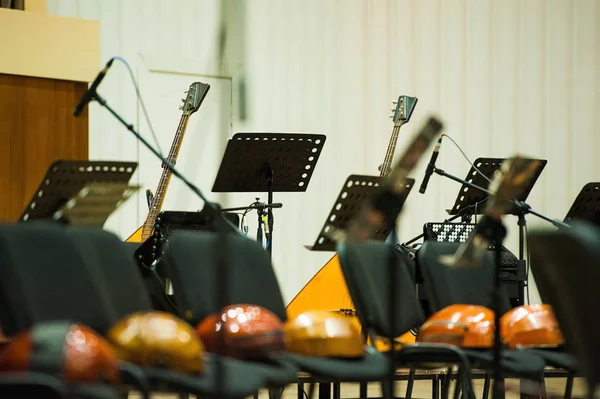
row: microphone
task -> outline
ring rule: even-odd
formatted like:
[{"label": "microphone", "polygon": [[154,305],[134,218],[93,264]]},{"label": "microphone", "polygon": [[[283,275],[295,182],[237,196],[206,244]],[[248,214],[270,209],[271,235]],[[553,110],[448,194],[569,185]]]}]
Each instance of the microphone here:
[{"label": "microphone", "polygon": [[81,98],[79,103],[74,110],[72,114],[76,117],[80,117],[79,116],[87,104],[92,100],[97,88],[105,76],[108,70],[111,66],[115,58],[111,58],[106,65],[100,72],[89,88],[84,94]]},{"label": "microphone", "polygon": [[419,193],[424,194],[430,179],[434,171],[435,165],[439,152],[442,140],[443,135],[439,138],[428,165],[426,169],[424,178],[419,190]]}]

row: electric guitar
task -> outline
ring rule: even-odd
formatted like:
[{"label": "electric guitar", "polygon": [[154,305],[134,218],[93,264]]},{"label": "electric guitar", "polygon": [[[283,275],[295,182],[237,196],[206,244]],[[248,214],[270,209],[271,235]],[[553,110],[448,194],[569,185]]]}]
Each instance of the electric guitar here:
[{"label": "electric guitar", "polygon": [[[178,108],[183,111],[167,159],[173,165],[175,164],[178,156],[190,116],[197,111],[208,93],[210,85],[199,82],[194,82],[189,87],[186,98],[182,100],[184,104]],[[167,168],[166,164],[162,164],[163,171],[154,195],[148,189],[146,193],[149,210],[147,217],[143,225],[126,240],[128,242],[145,242],[153,233],[156,219],[161,210],[168,187],[173,173]]]}]

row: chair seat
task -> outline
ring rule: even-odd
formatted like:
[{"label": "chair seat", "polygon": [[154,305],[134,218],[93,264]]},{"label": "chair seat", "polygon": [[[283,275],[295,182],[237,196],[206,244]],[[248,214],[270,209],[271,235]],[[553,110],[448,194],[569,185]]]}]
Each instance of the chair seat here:
[{"label": "chair seat", "polygon": [[559,369],[565,369],[574,372],[578,372],[578,361],[576,357],[569,353],[559,351],[542,349],[527,349],[531,352],[541,357],[545,361],[547,365]]},{"label": "chair seat", "polygon": [[254,371],[258,373],[264,377],[266,385],[270,387],[282,387],[297,382],[297,375],[299,368],[288,359],[281,355],[277,355],[268,360],[260,361],[253,361],[243,362],[244,365],[249,367]]},{"label": "chair seat", "polygon": [[[502,349],[502,355],[501,364],[503,372],[515,377],[538,377],[543,372],[546,365],[544,359],[526,350],[510,349]],[[474,367],[479,367],[478,364],[482,366],[481,368],[489,369],[492,367],[494,359],[493,350],[462,349],[472,363]]]},{"label": "chair seat", "polygon": [[68,397],[74,399],[120,399],[124,396],[113,387],[109,385],[103,384],[89,384],[72,384],[68,386]]},{"label": "chair seat", "polygon": [[[144,373],[153,386],[165,385],[171,388],[177,388],[183,391],[202,396],[206,395],[211,396],[218,394],[217,379],[217,362],[215,357],[207,354],[205,358],[205,367],[204,372],[200,375],[195,375],[172,371],[167,369],[155,368],[144,368]],[[261,388],[265,386],[265,377],[252,367],[243,362],[226,358],[221,358],[222,364],[224,368],[224,376],[225,383],[220,396],[230,398],[243,398],[254,394]]]},{"label": "chair seat", "polygon": [[293,354],[286,354],[286,359],[299,366],[301,370],[312,374],[330,378],[337,381],[375,381],[380,380],[384,377],[388,370],[388,360],[386,356],[371,347],[366,347],[365,357],[354,359],[318,357]]}]

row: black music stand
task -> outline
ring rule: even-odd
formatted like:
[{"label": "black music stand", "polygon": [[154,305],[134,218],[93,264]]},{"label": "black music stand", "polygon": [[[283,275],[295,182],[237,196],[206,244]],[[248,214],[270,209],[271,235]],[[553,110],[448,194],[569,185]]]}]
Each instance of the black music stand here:
[{"label": "black music stand", "polygon": [[[326,139],[326,135],[316,134],[282,133],[237,133],[229,140],[211,192],[244,192],[249,193],[268,192],[268,204],[273,204],[273,192],[305,192],[307,188]],[[268,253],[272,254],[273,218],[272,209],[268,207]]]},{"label": "black music stand", "polygon": [[564,220],[564,221],[569,223],[577,220],[586,221],[596,226],[600,227],[600,182],[589,182],[581,190],[573,203]]},{"label": "black music stand", "polygon": [[[137,167],[137,162],[93,161],[83,161],[57,160],[48,168],[47,172],[35,193],[19,219],[22,222],[32,220],[55,220],[60,217],[66,223],[102,225],[113,211],[138,188],[127,186],[130,179]],[[95,205],[102,205],[97,209],[93,209]],[[70,216],[72,221],[67,220]]]},{"label": "black music stand", "polygon": [[[322,229],[313,246],[305,246],[307,249],[315,251],[336,251],[336,243],[330,239],[327,235],[330,225],[345,231],[348,222],[354,218],[360,209],[364,201],[372,195],[378,188],[383,177],[378,176],[356,175],[350,175],[346,180],[324,224]],[[385,241],[392,229],[386,228],[377,230],[375,234],[369,239],[381,241]],[[405,202],[415,182],[415,179],[407,178],[404,184],[405,189],[403,193],[402,204]],[[388,226],[388,223],[384,223],[383,226]]]},{"label": "black music stand", "polygon": [[[469,209],[472,215],[478,214],[482,214],[489,194],[463,183],[452,208],[448,210],[448,214],[453,215],[457,215]],[[491,181],[496,170],[500,170],[502,163],[507,159],[501,158],[477,158],[474,163],[477,168],[483,174]],[[474,167],[471,167],[464,181],[487,190],[490,182],[484,178],[476,171]],[[539,160],[538,168],[528,187],[523,192],[522,196],[516,199],[520,201],[525,202],[528,196],[547,163],[547,160]],[[522,209],[517,206],[513,206],[506,214],[518,215],[523,213]]]}]

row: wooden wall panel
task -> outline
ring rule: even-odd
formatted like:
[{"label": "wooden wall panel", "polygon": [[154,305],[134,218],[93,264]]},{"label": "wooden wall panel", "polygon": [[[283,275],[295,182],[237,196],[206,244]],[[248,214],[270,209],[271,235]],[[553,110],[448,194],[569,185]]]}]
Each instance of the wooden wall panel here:
[{"label": "wooden wall panel", "polygon": [[87,108],[78,119],[72,116],[73,109],[87,88],[87,83],[0,74],[0,111],[3,115],[0,119],[0,222],[13,221],[18,219],[51,163],[58,159],[88,159],[88,117]]}]

